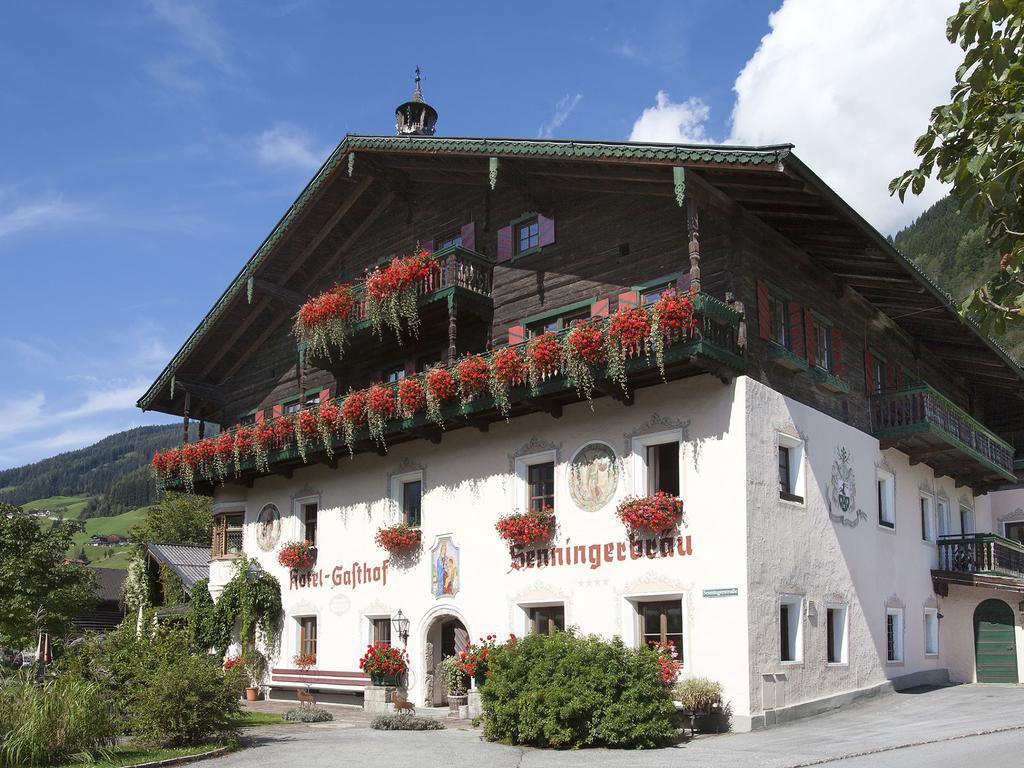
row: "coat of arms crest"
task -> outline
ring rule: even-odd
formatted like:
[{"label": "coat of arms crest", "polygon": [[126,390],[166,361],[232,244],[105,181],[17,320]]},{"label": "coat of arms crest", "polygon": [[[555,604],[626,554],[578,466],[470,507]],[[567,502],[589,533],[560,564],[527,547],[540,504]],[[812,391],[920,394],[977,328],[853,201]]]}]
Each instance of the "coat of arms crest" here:
[{"label": "coat of arms crest", "polygon": [[828,498],[829,514],[831,520],[851,528],[857,526],[860,520],[867,520],[867,514],[855,507],[855,496],[856,490],[855,477],[849,453],[845,447],[837,447],[836,454],[832,467]]}]

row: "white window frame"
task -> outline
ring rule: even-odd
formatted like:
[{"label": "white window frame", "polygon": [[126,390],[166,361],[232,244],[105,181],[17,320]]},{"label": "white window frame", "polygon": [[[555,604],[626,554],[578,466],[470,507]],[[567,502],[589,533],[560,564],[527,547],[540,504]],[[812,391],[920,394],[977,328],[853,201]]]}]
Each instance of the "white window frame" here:
[{"label": "white window frame", "polygon": [[515,458],[515,473],[516,477],[514,497],[515,510],[519,512],[528,512],[528,498],[529,494],[528,479],[528,471],[531,466],[550,462],[554,464],[554,490],[556,506],[560,497],[559,488],[559,466],[555,450],[548,450]]},{"label": "white window frame", "polygon": [[[392,618],[391,614],[385,613],[373,613],[371,614],[364,614],[365,622],[365,635],[367,645],[371,645],[375,642],[374,633],[374,621],[379,620],[386,619],[390,622]],[[392,624],[392,640],[391,645],[395,647],[395,642],[394,629]]]},{"label": "white window frame", "polygon": [[570,626],[570,615],[568,601],[561,599],[551,599],[545,600],[541,600],[520,602],[516,604],[518,609],[519,619],[518,623],[521,632],[524,636],[529,634],[533,631],[533,626],[531,616],[531,609],[537,608],[556,607],[561,607],[563,612],[564,626],[567,630]]},{"label": "white window frame", "polygon": [[777,657],[782,665],[787,666],[802,665],[804,661],[803,641],[805,596],[796,594],[782,594],[779,599],[775,616],[776,634],[779,630],[780,626],[781,608],[784,604],[789,606],[789,616],[791,624],[795,614],[796,618],[796,626],[791,638],[791,643],[793,654],[793,659],[787,660],[782,659],[781,637],[780,639],[779,653]]},{"label": "white window frame", "polygon": [[317,539],[319,540],[321,536],[321,526],[322,520],[320,514],[323,510],[320,501],[321,496],[317,493],[293,498],[292,503],[293,516],[294,520],[295,539],[299,541],[305,541],[305,527],[304,506],[313,503],[317,504]]},{"label": "white window frame", "polygon": [[681,668],[682,674],[692,669],[693,662],[692,658],[688,617],[687,595],[683,592],[674,591],[672,592],[657,592],[631,593],[624,596],[623,609],[621,619],[623,627],[632,627],[633,631],[625,641],[629,647],[637,648],[641,647],[641,634],[639,604],[653,602],[665,602],[678,600],[681,604],[683,629],[683,645],[682,652],[683,662]]},{"label": "white window frame", "polygon": [[936,500],[936,528],[937,538],[943,536],[951,535],[950,503],[948,498],[939,495]]},{"label": "white window frame", "polygon": [[794,496],[800,497],[800,501],[779,498],[782,503],[802,506],[806,505],[806,466],[805,458],[806,454],[804,440],[783,432],[777,432],[777,439],[775,445],[774,465],[778,466],[778,448],[785,448],[789,450],[789,477],[791,492]]},{"label": "white window frame", "polygon": [[934,497],[930,493],[922,492],[920,496],[919,506],[921,502],[927,502],[926,525],[921,541],[930,544],[936,542],[936,506]]},{"label": "white window frame", "polygon": [[320,661],[321,637],[322,624],[319,614],[314,611],[295,614],[291,617],[294,622],[294,652],[292,656],[302,653],[302,619],[314,618],[316,621],[316,641],[317,649],[316,653],[318,665]]},{"label": "white window frame", "polygon": [[[904,609],[895,607],[887,607],[885,612],[886,622],[883,626],[883,643],[886,653],[886,664],[891,665],[899,665],[904,663],[905,654],[904,643]],[[894,636],[894,659],[888,659],[888,616],[896,617]]]},{"label": "white window frame", "polygon": [[[939,614],[938,608],[930,607],[926,607],[923,612],[924,622],[924,654],[926,658],[938,658],[940,651]],[[930,642],[934,638],[934,643]],[[931,645],[932,650],[929,649]]]},{"label": "white window frame", "polygon": [[424,501],[426,494],[424,479],[424,472],[419,470],[409,472],[392,476],[390,482],[390,496],[391,508],[395,516],[404,523],[405,515],[402,505],[404,484],[411,482],[420,481],[421,492],[420,507],[421,526],[422,524]]},{"label": "white window frame", "polygon": [[[896,531],[896,507],[895,474],[885,469],[876,468],[876,507],[881,503],[881,507],[878,508],[876,522],[879,529],[890,531]],[[884,482],[883,492],[880,499],[878,498],[877,487],[878,482]],[[883,514],[884,510],[888,512],[888,519]]]},{"label": "white window frame", "polygon": [[[961,536],[973,535],[976,531],[976,525],[975,510],[967,505],[960,504],[959,509],[959,515],[961,531]],[[970,531],[964,530],[964,526],[963,523],[965,518],[970,521]]]},{"label": "white window frame", "polygon": [[632,460],[633,494],[639,496],[648,496],[649,480],[649,469],[647,456],[649,447],[675,442],[679,445],[678,453],[680,497],[685,497],[684,484],[684,457],[682,429],[674,429],[635,437],[631,441]]},{"label": "white window frame", "polygon": [[825,628],[827,633],[827,616],[828,611],[841,611],[842,618],[841,637],[839,645],[839,661],[833,662],[828,659],[827,650],[827,635],[826,633],[826,666],[831,667],[847,667],[849,664],[849,604],[845,603],[826,603],[826,624]]}]

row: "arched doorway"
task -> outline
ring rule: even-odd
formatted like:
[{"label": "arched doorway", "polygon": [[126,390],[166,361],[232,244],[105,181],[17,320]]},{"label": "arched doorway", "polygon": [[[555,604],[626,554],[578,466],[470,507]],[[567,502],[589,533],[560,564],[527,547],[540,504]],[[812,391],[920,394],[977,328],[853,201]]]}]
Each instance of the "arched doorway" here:
[{"label": "arched doorway", "polygon": [[1014,616],[1012,608],[1002,600],[988,599],[978,605],[974,613],[974,629],[977,681],[981,683],[1019,683],[1018,675]]},{"label": "arched doorway", "polygon": [[423,673],[431,679],[432,685],[428,685],[424,692],[426,705],[441,706],[447,702],[447,692],[439,674],[439,666],[444,657],[456,655],[464,649],[469,640],[469,634],[463,622],[457,616],[446,613],[435,617],[428,626],[425,639],[430,650],[429,657],[425,657],[426,668]]}]

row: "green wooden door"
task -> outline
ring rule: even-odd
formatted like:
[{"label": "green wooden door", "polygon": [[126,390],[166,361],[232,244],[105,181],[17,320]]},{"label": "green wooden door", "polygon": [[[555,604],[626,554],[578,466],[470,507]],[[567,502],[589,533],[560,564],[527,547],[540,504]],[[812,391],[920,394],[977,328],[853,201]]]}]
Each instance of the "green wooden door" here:
[{"label": "green wooden door", "polygon": [[1009,605],[1001,600],[990,599],[979,604],[974,613],[974,625],[977,677],[978,683],[1018,683],[1018,673],[1015,640],[1014,614]]}]

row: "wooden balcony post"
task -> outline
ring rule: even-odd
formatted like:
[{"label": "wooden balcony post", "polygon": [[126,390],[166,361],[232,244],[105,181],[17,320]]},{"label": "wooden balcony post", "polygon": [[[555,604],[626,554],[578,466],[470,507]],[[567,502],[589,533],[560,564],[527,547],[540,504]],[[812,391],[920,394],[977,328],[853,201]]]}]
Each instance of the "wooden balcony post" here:
[{"label": "wooden balcony post", "polygon": [[453,292],[448,299],[448,339],[449,343],[448,354],[448,361],[454,361],[456,354],[457,330],[457,298]]},{"label": "wooden balcony post", "polygon": [[690,266],[690,281],[691,291],[701,291],[700,260],[700,233],[698,208],[692,197],[687,197],[686,204],[688,243],[688,250]]},{"label": "wooden balcony post", "polygon": [[188,444],[189,440],[190,410],[190,394],[187,390],[184,397],[183,418],[183,430],[182,445]]}]

